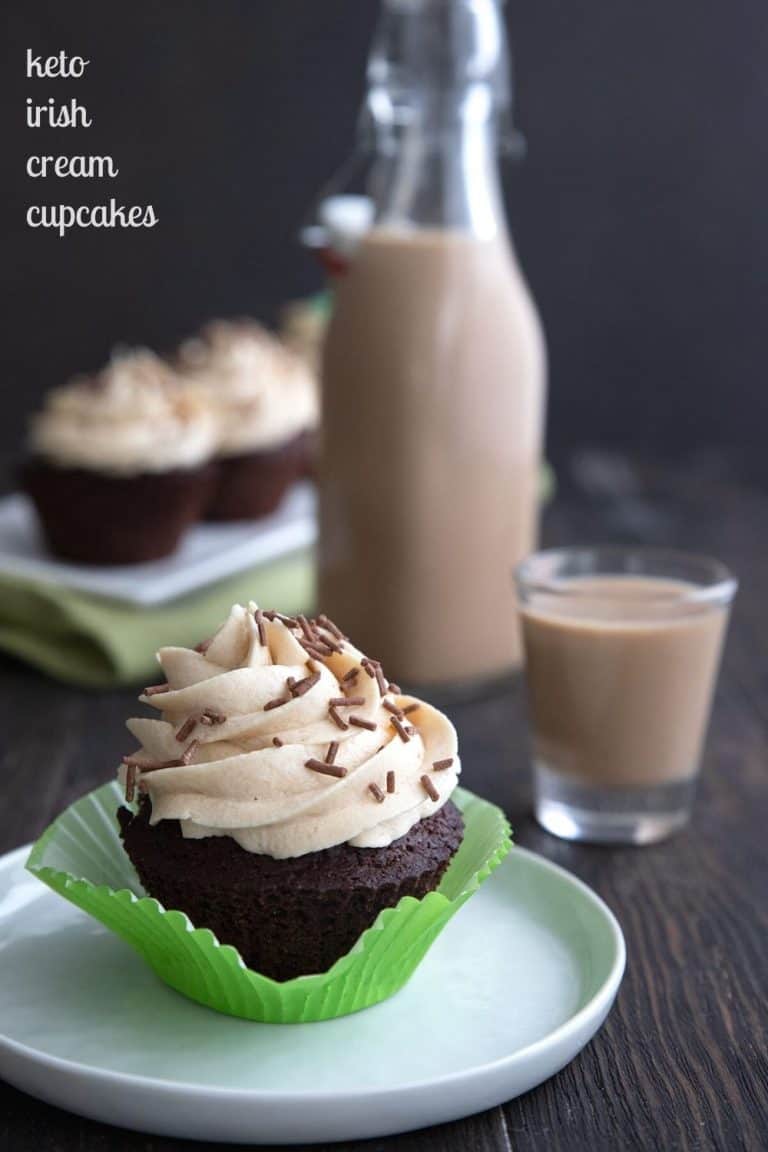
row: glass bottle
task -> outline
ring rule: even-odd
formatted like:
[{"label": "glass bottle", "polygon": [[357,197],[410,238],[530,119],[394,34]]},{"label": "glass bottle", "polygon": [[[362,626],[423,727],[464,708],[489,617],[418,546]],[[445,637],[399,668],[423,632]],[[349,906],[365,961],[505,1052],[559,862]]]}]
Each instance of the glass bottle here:
[{"label": "glass bottle", "polygon": [[385,0],[368,65],[367,124],[372,150],[363,200],[354,198],[354,219],[367,225],[346,247],[323,357],[323,429],[318,603],[367,652],[382,662],[389,677],[415,685],[463,684],[494,677],[517,667],[522,659],[511,571],[536,546],[538,481],[546,375],[544,342],[538,317],[509,239],[500,190],[497,156],[510,107],[505,36],[497,0]]}]

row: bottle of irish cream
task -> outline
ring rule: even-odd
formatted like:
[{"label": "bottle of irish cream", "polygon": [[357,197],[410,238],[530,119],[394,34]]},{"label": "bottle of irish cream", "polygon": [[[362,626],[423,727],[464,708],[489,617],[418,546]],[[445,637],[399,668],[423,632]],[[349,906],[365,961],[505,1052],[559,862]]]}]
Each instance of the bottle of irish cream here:
[{"label": "bottle of irish cream", "polygon": [[370,226],[360,238],[337,285],[334,311],[324,352],[319,603],[397,678],[409,684],[442,685],[471,683],[502,674],[517,666],[522,658],[511,571],[536,544],[537,496],[545,389],[545,351],[539,320],[507,231],[499,187],[498,158],[502,122],[509,109],[504,33],[496,0],[386,0],[369,63],[367,113],[373,152],[365,191],[372,207]]}]

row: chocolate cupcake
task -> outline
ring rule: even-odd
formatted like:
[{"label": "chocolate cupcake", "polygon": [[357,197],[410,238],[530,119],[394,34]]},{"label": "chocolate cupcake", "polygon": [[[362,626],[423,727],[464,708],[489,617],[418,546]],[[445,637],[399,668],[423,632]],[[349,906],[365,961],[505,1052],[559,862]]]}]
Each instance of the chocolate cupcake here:
[{"label": "chocolate cupcake", "polygon": [[460,770],[455,731],[446,717],[425,703],[399,694],[376,662],[363,657],[326,618],[296,620],[238,605],[213,639],[196,650],[165,648],[157,655],[168,682],[146,690],[141,699],[159,711],[160,719],[132,719],[128,726],[142,747],[126,758],[120,773],[129,799],[139,796],[138,809],[119,812],[122,840],[146,891],[167,907],[184,911],[196,927],[209,927],[221,942],[235,946],[249,967],[278,980],[327,970],[386,909],[405,896],[422,897],[436,888],[463,836],[462,818],[450,800]]},{"label": "chocolate cupcake", "polygon": [[206,514],[210,520],[231,520],[257,518],[275,511],[290,484],[310,470],[319,409],[316,380],[304,361],[258,324],[249,320],[215,321],[206,326],[199,337],[185,342],[179,352],[178,367],[215,413],[218,432],[217,446],[218,480]]},{"label": "chocolate cupcake", "polygon": [[29,437],[30,455],[22,470],[22,484],[34,502],[45,539],[54,555],[83,564],[120,565],[156,560],[173,552],[186,528],[199,517],[209,497],[214,476],[210,460],[215,441],[215,422],[210,412],[170,368],[150,352],[141,350],[116,356],[96,378],[80,378],[48,394],[44,410],[33,418]]}]

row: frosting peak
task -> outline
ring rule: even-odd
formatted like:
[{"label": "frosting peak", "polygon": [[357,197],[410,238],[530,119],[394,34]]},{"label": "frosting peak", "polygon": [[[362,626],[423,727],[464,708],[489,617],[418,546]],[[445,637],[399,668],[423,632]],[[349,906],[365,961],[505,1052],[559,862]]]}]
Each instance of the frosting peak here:
[{"label": "frosting peak", "polygon": [[179,352],[179,366],[188,381],[198,389],[215,412],[218,424],[219,452],[225,456],[277,447],[305,431],[313,429],[318,422],[319,404],[316,380],[303,360],[268,331],[252,320],[224,321],[210,322],[199,336],[183,343]]},{"label": "frosting peak", "polygon": [[150,794],[153,820],[179,819],[184,837],[231,836],[246,850],[279,858],[298,856],[346,842],[359,847],[383,847],[404,835],[416,822],[440,809],[454,790],[460,768],[455,730],[445,716],[423,702],[403,696],[387,682],[377,662],[366,659],[324,616],[311,621],[263,612],[254,604],[235,606],[215,636],[196,650],[164,647],[157,655],[168,682],[146,690],[140,699],[160,712],[160,719],[133,719],[127,725],[142,747],[125,761],[121,773],[129,798],[135,787]]}]

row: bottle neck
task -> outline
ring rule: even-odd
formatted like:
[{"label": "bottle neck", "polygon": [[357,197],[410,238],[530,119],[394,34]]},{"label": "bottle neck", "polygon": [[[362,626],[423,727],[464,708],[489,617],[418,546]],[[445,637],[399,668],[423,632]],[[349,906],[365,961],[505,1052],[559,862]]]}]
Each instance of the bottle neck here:
[{"label": "bottle neck", "polygon": [[371,172],[369,190],[375,206],[375,227],[415,227],[466,232],[481,239],[491,239],[507,231],[499,178],[496,127],[492,116],[481,119],[450,118],[447,122],[430,124],[420,118],[379,140]]}]

